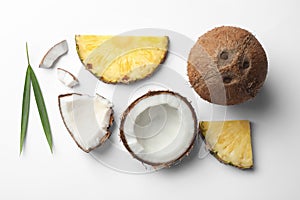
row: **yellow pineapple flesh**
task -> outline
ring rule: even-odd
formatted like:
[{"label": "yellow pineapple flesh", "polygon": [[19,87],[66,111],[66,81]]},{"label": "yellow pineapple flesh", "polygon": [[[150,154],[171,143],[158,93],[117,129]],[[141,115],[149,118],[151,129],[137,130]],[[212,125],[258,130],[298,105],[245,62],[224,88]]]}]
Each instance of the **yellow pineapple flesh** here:
[{"label": "yellow pineapple flesh", "polygon": [[200,122],[200,131],[209,149],[212,153],[217,158],[222,162],[228,164],[244,169],[251,168],[253,167],[253,161],[251,139],[250,122],[246,120],[236,120],[232,121],[216,121],[210,122],[206,121]]},{"label": "yellow pineapple flesh", "polygon": [[168,37],[164,36],[163,37],[151,36],[110,36],[88,35],[77,35],[75,36],[77,51],[80,59],[87,69],[88,70],[101,80],[108,83],[126,83],[142,79],[152,74],[159,65],[164,61],[168,48]]}]

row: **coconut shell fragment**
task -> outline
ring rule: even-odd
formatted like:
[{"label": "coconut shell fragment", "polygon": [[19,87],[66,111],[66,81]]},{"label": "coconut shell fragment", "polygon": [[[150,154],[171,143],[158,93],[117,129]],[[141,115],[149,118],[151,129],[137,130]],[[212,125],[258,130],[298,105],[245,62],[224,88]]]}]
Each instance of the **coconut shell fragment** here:
[{"label": "coconut shell fragment", "polygon": [[237,27],[223,26],[209,31],[200,37],[191,50],[189,56],[187,69],[190,83],[194,89],[203,99],[215,104],[226,105],[233,105],[242,103],[255,97],[262,86],[266,78],[268,68],[268,64],[266,54],[262,46],[256,38],[248,31]]},{"label": "coconut shell fragment", "polygon": [[45,55],[42,60],[39,66],[40,68],[44,68],[48,69],[53,67],[56,62],[57,62],[59,58],[68,52],[68,45],[66,40],[63,40],[55,45],[51,48],[49,50]]},{"label": "coconut shell fragment", "polygon": [[58,80],[66,86],[72,88],[78,85],[79,83],[78,79],[71,73],[70,72],[66,70],[61,68],[57,68],[57,74]]},{"label": "coconut shell fragment", "polygon": [[95,95],[94,97],[86,95],[74,93],[59,95],[58,100],[60,113],[64,123],[68,131],[75,142],[78,146],[80,148],[87,153],[100,146],[110,137],[111,133],[109,129],[113,122],[113,114],[112,103],[103,97],[99,95]]}]

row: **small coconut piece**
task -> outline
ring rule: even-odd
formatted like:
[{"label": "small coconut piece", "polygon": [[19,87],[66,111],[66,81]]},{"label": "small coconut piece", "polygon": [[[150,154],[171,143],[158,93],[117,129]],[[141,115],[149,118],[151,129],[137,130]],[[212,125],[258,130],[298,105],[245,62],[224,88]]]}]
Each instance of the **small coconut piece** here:
[{"label": "small coconut piece", "polygon": [[68,45],[66,40],[63,40],[55,45],[46,53],[41,62],[39,66],[41,68],[48,68],[46,69],[53,67],[55,62],[62,56],[68,52]]},{"label": "small coconut piece", "polygon": [[68,87],[72,88],[73,87],[79,84],[79,81],[78,80],[73,74],[66,70],[61,68],[57,68],[57,76],[60,82],[61,82]]},{"label": "small coconut piece", "polygon": [[215,121],[211,122],[207,121],[200,122],[199,128],[201,135],[204,139],[209,150],[217,159],[223,163],[227,164],[243,169],[248,169],[253,167],[253,161],[251,139],[250,122],[247,120],[234,120],[232,121]]},{"label": "small coconut piece", "polygon": [[193,146],[197,133],[197,120],[194,110],[188,100],[180,95],[180,94],[169,91],[150,91],[133,102],[126,110],[123,114],[120,127],[120,136],[124,145],[133,157],[144,163],[157,167],[165,167],[170,166],[180,160],[189,153]]},{"label": "small coconut piece", "polygon": [[204,99],[212,103],[223,105],[233,105],[242,103],[255,97],[262,86],[266,78],[268,65],[266,54],[262,46],[256,38],[248,31],[237,27],[223,26],[214,29],[201,36],[191,50],[188,59],[188,74],[190,83],[197,93]]},{"label": "small coconut piece", "polygon": [[72,137],[78,146],[85,152],[89,152],[104,143],[108,139],[111,134],[109,129],[113,122],[113,116],[112,103],[100,95],[96,95],[93,97],[86,95],[74,93],[59,95],[58,99],[60,112],[61,116],[66,127]]}]

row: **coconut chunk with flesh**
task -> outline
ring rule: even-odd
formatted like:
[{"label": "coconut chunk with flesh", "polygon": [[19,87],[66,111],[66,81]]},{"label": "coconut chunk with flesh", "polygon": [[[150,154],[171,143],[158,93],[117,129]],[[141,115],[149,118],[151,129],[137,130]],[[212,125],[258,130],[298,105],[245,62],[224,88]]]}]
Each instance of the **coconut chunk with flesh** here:
[{"label": "coconut chunk with flesh", "polygon": [[200,122],[200,131],[205,140],[207,146],[210,151],[217,159],[226,164],[232,165],[242,169],[247,169],[253,167],[253,161],[251,140],[250,123],[248,120],[234,120],[232,121],[216,121],[210,122],[206,121]]},{"label": "coconut chunk with flesh", "polygon": [[166,91],[154,91],[146,94],[134,101],[126,110],[123,115],[120,128],[120,134],[122,142],[128,151],[137,159],[144,163],[154,166],[161,166],[163,167],[170,166],[177,161],[181,160],[184,156],[188,154],[192,148],[197,134],[196,116],[192,107],[188,101],[177,93]]},{"label": "coconut chunk with flesh", "polygon": [[59,58],[68,52],[68,45],[66,40],[63,40],[55,45],[46,53],[41,62],[39,66],[41,68],[52,68]]},{"label": "coconut chunk with flesh", "polygon": [[127,83],[139,80],[150,76],[155,70],[165,59],[168,49],[169,40],[167,36],[112,36],[90,35],[76,35],[75,38],[78,56],[88,71],[89,71],[99,79],[107,83]]},{"label": "coconut chunk with flesh", "polygon": [[72,88],[73,87],[79,84],[79,82],[77,78],[71,73],[68,71],[61,68],[57,68],[57,76],[59,81],[68,87]]},{"label": "coconut chunk with flesh", "polygon": [[62,119],[67,129],[78,146],[85,152],[89,152],[99,146],[103,143],[109,138],[110,134],[109,128],[112,124],[113,120],[113,116],[112,103],[100,95],[96,95],[93,97],[86,95],[72,93],[58,96],[59,102],[59,107]]}]

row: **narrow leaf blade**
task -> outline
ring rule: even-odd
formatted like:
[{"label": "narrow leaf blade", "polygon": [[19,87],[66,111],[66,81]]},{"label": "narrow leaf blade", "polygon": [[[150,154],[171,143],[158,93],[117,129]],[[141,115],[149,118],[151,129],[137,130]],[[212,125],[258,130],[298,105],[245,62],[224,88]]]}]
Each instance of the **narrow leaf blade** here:
[{"label": "narrow leaf blade", "polygon": [[30,66],[30,73],[32,84],[33,89],[35,98],[39,113],[42,124],[46,138],[50,148],[50,149],[52,153],[52,137],[50,125],[46,108],[43,96],[41,91],[40,86],[37,79],[35,74],[32,68]]},{"label": "narrow leaf blade", "polygon": [[21,154],[23,147],[23,143],[24,143],[27,131],[29,115],[30,103],[30,95],[31,85],[30,70],[28,66],[26,73],[24,88],[23,94],[22,111],[21,125],[20,144],[20,154]]}]

